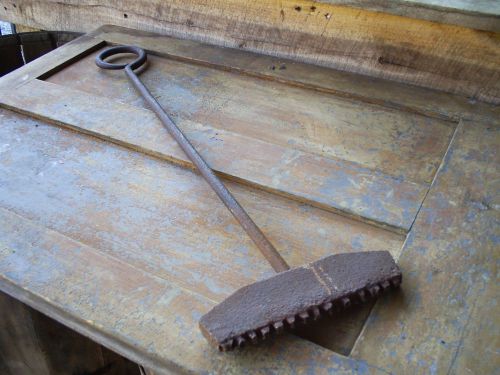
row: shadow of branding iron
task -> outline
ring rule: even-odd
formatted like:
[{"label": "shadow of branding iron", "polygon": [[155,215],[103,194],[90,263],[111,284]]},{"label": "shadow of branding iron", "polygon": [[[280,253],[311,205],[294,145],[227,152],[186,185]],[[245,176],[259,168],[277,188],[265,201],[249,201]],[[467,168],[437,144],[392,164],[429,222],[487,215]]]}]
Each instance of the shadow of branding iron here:
[{"label": "shadow of branding iron", "polygon": [[[238,290],[202,317],[199,324],[202,332],[209,342],[222,351],[226,351],[265,339],[271,334],[294,328],[298,324],[317,319],[323,313],[332,313],[356,303],[362,303],[388,289],[399,287],[403,275],[388,251],[382,251],[347,253],[328,256],[305,266],[291,269],[285,261],[196,150],[140,80],[134,71],[146,62],[147,56],[144,50],[134,46],[116,46],[105,49],[97,56],[96,63],[100,68],[117,70],[123,69],[129,79],[196,167],[201,174],[237,220],[278,274],[269,278],[244,287]],[[108,57],[125,53],[136,54],[136,59],[128,63],[111,63],[104,60]]]}]

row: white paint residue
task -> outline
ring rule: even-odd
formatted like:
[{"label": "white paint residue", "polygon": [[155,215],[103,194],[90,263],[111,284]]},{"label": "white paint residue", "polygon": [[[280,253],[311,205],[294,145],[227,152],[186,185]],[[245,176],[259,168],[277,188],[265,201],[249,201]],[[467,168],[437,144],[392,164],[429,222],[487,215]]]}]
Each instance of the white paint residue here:
[{"label": "white paint residue", "polygon": [[390,189],[386,194],[386,198],[390,198],[392,197],[394,192],[393,189]]},{"label": "white paint residue", "polygon": [[358,189],[360,189],[361,186],[355,182],[355,181],[350,178],[348,178],[348,180],[352,186],[353,186]]},{"label": "white paint residue", "polygon": [[8,151],[10,148],[10,144],[2,144],[4,145],[0,145],[0,153],[2,153]]}]

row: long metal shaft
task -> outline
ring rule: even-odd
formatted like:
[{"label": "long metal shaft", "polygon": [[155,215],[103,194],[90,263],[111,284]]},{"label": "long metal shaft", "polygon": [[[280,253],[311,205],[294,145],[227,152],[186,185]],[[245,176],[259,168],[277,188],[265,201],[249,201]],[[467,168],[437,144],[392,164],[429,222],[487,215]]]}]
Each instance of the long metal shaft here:
[{"label": "long metal shaft", "polygon": [[177,142],[205,179],[247,233],[276,272],[281,272],[290,269],[289,265],[285,261],[274,247],[254,222],[204,160],[189,141],[184,134],[177,126],[130,67],[128,65],[125,69],[126,74],[136,88],[144,98],[153,111],[154,111],[170,134]]}]

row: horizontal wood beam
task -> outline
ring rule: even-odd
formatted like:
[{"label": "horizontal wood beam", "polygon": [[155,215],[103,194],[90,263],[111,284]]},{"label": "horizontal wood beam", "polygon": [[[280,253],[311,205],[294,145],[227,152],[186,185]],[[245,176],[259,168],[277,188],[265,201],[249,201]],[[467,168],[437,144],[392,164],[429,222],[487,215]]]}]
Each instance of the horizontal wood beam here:
[{"label": "horizontal wood beam", "polygon": [[266,0],[257,0],[250,3],[242,0],[214,0],[209,3],[199,0],[166,3],[158,0],[150,0],[141,2],[123,1],[119,7],[113,2],[102,2],[98,4],[85,0],[77,4],[66,1],[22,1],[15,3],[0,1],[0,18],[16,23],[25,24],[43,29],[87,32],[99,25],[112,24],[225,46],[254,51],[353,72],[450,92],[493,103],[500,103],[500,71],[498,64],[500,57],[500,37],[498,33],[470,29],[461,27],[321,2],[285,0],[276,3]]},{"label": "horizontal wood beam", "polygon": [[437,22],[461,26],[475,29],[500,32],[500,3],[496,0],[466,1],[462,0],[320,0],[317,2],[355,7],[360,9],[378,11],[396,15]]}]

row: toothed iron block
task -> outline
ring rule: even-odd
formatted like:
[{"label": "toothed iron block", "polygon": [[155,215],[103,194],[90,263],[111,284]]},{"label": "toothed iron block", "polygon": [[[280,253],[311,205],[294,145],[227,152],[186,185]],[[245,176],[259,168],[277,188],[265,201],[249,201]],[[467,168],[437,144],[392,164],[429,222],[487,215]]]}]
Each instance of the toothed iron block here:
[{"label": "toothed iron block", "polygon": [[248,342],[255,342],[266,338],[272,333],[277,333],[286,328],[293,328],[296,323],[303,323],[317,319],[319,313],[329,313],[334,309],[348,308],[352,303],[361,303],[376,296],[391,287],[396,288],[402,281],[402,274],[388,251],[374,251],[332,255],[310,264],[283,272],[269,278],[244,287],[238,290],[202,317],[200,321],[200,329],[208,341],[222,351],[226,351],[243,346]]}]

